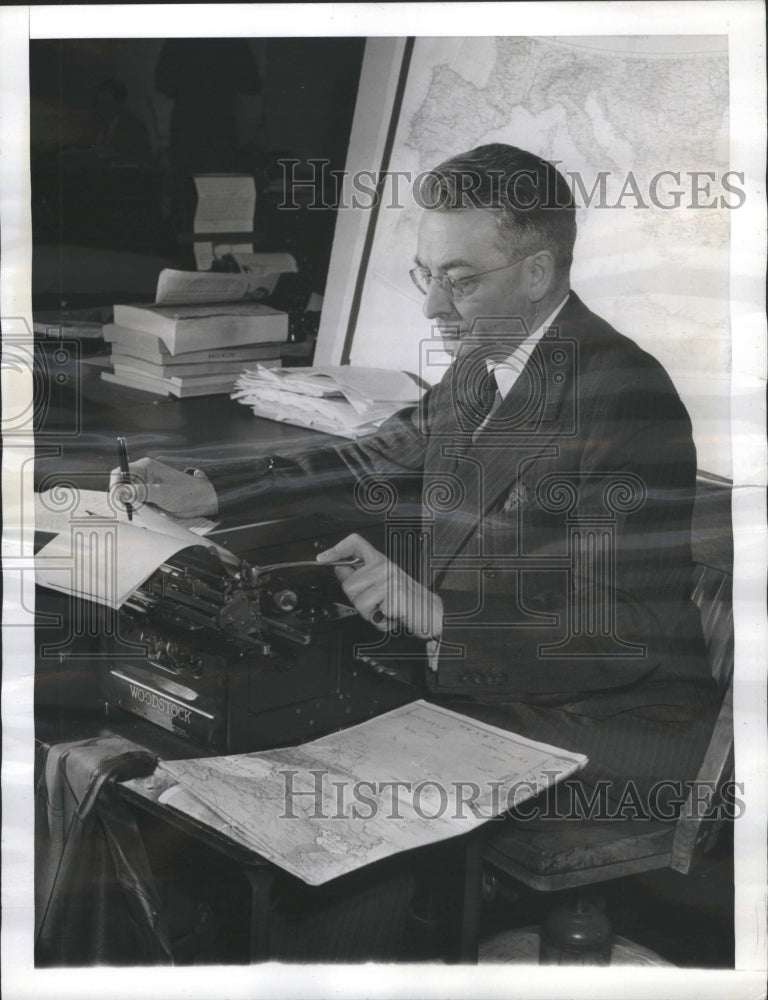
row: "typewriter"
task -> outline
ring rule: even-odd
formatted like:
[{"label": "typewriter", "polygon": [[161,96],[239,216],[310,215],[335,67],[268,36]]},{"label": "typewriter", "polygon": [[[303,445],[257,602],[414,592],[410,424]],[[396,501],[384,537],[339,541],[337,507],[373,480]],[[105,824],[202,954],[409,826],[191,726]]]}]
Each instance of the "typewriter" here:
[{"label": "typewriter", "polygon": [[249,557],[231,565],[203,545],[185,549],[163,563],[120,609],[113,639],[99,665],[101,690],[108,712],[131,712],[208,752],[219,754],[247,752],[300,741],[352,724],[415,699],[420,694],[411,681],[415,659],[398,665],[391,657],[377,658],[383,635],[362,620],[347,602],[331,568],[314,563],[314,552],[338,540],[339,532],[318,539],[316,522],[311,545],[293,525],[284,526],[292,540],[278,538],[274,526],[268,530],[270,545],[264,545],[264,528],[250,539]]}]

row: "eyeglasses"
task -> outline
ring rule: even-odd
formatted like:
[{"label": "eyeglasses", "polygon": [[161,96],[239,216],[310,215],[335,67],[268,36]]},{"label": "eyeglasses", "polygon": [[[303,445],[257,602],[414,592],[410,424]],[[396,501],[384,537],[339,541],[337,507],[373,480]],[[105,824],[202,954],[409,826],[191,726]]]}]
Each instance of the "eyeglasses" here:
[{"label": "eyeglasses", "polygon": [[470,285],[474,280],[485,275],[505,270],[515,266],[527,258],[524,257],[512,263],[459,278],[452,278],[446,275],[434,275],[426,268],[422,266],[416,266],[408,272],[414,284],[422,294],[427,295],[433,282],[439,287],[441,291],[455,301],[462,298],[473,290]]}]

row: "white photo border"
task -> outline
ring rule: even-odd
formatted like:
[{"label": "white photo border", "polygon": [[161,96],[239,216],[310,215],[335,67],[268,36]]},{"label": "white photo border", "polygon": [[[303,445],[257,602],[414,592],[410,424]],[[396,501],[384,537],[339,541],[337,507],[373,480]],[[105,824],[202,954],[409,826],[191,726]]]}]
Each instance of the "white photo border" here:
[{"label": "white photo border", "polygon": [[[1,949],[5,995],[9,1000],[63,998],[219,997],[496,997],[626,997],[756,998],[765,996],[766,966],[766,702],[767,644],[764,595],[766,572],[765,488],[766,484],[765,413],[766,349],[765,306],[765,10],[755,1],[713,2],[564,3],[254,4],[2,7],[0,11],[0,220],[2,239],[0,310],[4,335],[18,338],[31,330],[31,235],[29,163],[28,39],[33,38],[239,36],[548,35],[607,34],[728,34],[731,71],[731,162],[744,172],[749,211],[733,212],[731,238],[732,402],[734,482],[734,587],[737,675],[734,698],[737,778],[745,783],[746,814],[735,826],[736,970],[729,970],[617,969],[473,967],[391,966],[374,971],[367,967],[266,965],[250,968],[35,969],[32,956],[33,738],[33,644],[27,609],[32,606],[31,536],[20,537],[6,516],[3,531],[4,582],[3,761],[3,913]],[[17,437],[3,451],[3,498],[6,511],[12,510],[22,475],[30,476],[33,441]],[[4,419],[31,399],[31,377],[2,368]]]}]

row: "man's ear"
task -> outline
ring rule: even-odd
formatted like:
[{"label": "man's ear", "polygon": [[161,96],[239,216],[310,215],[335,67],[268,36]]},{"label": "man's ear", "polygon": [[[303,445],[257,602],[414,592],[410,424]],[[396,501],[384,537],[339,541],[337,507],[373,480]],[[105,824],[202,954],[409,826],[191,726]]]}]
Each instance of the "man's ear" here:
[{"label": "man's ear", "polygon": [[556,263],[552,251],[544,249],[538,252],[530,258],[528,271],[529,279],[529,294],[532,302],[540,302],[552,288],[555,282]]}]

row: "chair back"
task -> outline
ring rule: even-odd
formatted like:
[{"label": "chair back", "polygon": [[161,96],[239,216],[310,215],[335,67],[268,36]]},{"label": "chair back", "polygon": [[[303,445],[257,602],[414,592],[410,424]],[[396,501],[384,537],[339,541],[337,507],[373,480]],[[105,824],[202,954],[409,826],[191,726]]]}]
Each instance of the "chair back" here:
[{"label": "chair back", "polygon": [[709,565],[696,564],[694,568],[692,597],[700,612],[708,660],[712,674],[723,694],[726,690],[732,678],[734,656],[733,616],[732,603],[732,576]]},{"label": "chair back", "polygon": [[721,793],[724,783],[731,778],[733,769],[733,717],[732,696],[734,649],[731,575],[707,565],[698,564],[695,568],[693,598],[700,611],[709,664],[713,675],[724,696],[706,754],[677,824],[672,849],[671,868],[684,874],[689,871],[699,856],[713,846],[724,823]]}]

